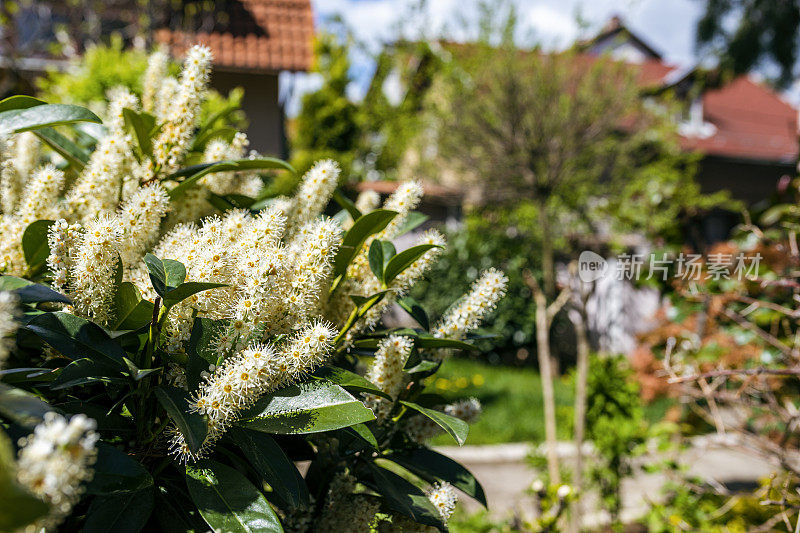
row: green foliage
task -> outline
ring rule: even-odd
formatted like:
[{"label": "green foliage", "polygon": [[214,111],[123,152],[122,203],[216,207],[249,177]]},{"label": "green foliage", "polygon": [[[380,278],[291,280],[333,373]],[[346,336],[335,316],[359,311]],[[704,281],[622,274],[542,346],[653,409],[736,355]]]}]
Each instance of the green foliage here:
[{"label": "green foliage", "polygon": [[721,68],[737,75],[746,73],[752,69],[766,65],[777,66],[781,71],[776,81],[779,86],[785,87],[794,79],[797,56],[797,35],[800,28],[800,6],[796,0],[736,0],[732,1],[704,0],[705,10],[696,27],[696,42],[702,51],[710,51],[717,55]]},{"label": "green foliage", "polygon": [[622,357],[608,357],[596,356],[591,358],[587,384],[587,408],[586,417],[587,439],[593,443],[598,457],[590,466],[590,478],[599,490],[603,505],[610,513],[615,524],[619,523],[622,504],[622,481],[634,472],[633,459],[646,451],[644,446],[648,431],[638,387],[626,359]]},{"label": "green foliage", "polygon": [[315,61],[313,71],[322,77],[322,85],[318,90],[302,95],[301,110],[295,120],[291,142],[293,153],[292,162],[301,174],[310,168],[315,161],[325,158],[333,158],[349,171],[353,163],[354,153],[360,134],[358,106],[347,97],[347,89],[351,82],[349,53],[352,45],[352,37],[341,40],[334,34],[322,32],[317,34],[314,45]]}]

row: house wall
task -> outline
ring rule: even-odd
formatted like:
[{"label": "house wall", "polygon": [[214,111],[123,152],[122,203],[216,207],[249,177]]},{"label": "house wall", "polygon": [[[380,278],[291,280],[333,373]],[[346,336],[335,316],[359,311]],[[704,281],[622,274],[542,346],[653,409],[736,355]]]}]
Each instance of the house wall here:
[{"label": "house wall", "polygon": [[278,74],[261,74],[215,70],[212,75],[211,86],[224,94],[237,87],[241,87],[245,90],[242,105],[249,124],[247,134],[250,141],[250,147],[266,155],[286,157],[286,148],[283,111],[279,103],[278,80]]},{"label": "house wall", "polygon": [[697,177],[697,181],[703,193],[711,193],[723,190],[728,190],[733,198],[745,202],[749,207],[761,201],[770,199],[775,193],[778,180],[784,175],[795,176],[794,164],[763,163],[744,160],[736,160],[712,156],[707,156],[701,161]]}]

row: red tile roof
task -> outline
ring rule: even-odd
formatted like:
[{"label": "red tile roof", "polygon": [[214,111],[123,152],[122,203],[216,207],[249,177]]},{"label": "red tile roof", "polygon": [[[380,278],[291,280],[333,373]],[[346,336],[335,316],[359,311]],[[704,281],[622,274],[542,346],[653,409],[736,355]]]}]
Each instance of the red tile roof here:
[{"label": "red tile roof", "polygon": [[718,89],[710,90],[703,95],[703,108],[704,120],[716,126],[716,132],[708,138],[683,138],[683,143],[686,148],[695,149],[705,154],[740,158],[782,162],[794,162],[798,155],[798,112],[771,90],[746,76],[742,76]]},{"label": "red tile roof", "polygon": [[239,0],[229,14],[230,20],[223,31],[214,31],[194,33],[164,29],[156,30],[154,37],[156,42],[167,44],[173,54],[180,56],[192,45],[199,42],[209,46],[213,50],[215,67],[262,72],[305,71],[310,69],[313,58],[313,18],[310,0]]}]

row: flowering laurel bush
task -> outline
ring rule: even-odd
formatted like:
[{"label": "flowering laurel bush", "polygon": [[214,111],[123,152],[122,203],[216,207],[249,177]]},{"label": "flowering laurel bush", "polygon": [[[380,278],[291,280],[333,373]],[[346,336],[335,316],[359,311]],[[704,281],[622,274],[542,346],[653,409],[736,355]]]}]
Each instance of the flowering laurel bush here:
[{"label": "flowering laurel bush", "polygon": [[[384,203],[368,192],[352,202],[336,189],[341,170],[334,161],[320,161],[304,176],[294,197],[270,197],[263,172],[293,171],[286,162],[246,152],[246,136],[214,125],[219,116],[198,125],[198,109],[207,89],[211,60],[210,50],[198,45],[189,51],[179,78],[168,77],[166,54],[152,54],[141,98],[122,87],[111,92],[102,128],[63,125],[101,121],[86,109],[19,96],[0,101],[0,369],[0,530],[129,531],[444,531],[459,490],[485,504],[483,489],[465,467],[425,447],[426,438],[446,431],[461,445],[481,406],[473,399],[448,405],[438,395],[423,394],[424,382],[453,350],[473,349],[468,337],[505,292],[506,276],[491,268],[436,323],[406,294],[440,255],[445,240],[434,229],[421,233],[413,246],[398,253],[391,240],[417,227],[425,218],[413,211],[423,193],[418,182],[403,183]],[[419,327],[379,330],[382,314],[394,303],[405,309]],[[343,209],[333,217],[323,215],[331,199]],[[294,464],[301,460],[308,465],[303,476]]]}]

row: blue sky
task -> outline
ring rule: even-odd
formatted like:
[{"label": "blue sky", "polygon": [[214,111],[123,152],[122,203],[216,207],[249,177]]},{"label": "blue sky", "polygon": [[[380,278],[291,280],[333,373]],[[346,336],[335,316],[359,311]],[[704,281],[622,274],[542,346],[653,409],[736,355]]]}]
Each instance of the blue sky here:
[{"label": "blue sky", "polygon": [[[700,15],[703,3],[699,0],[512,0],[518,9],[522,40],[538,42],[549,48],[565,47],[579,37],[594,34],[614,14],[620,15],[628,26],[661,53],[667,61],[683,66],[696,62],[693,40],[694,27]],[[340,15],[355,34],[373,52],[378,51],[383,43],[394,41],[399,35],[398,26],[408,17],[417,0],[312,0],[317,28],[324,28],[334,15]],[[474,19],[473,0],[428,0],[424,14],[409,25],[423,28],[427,36],[436,36],[444,34],[457,38],[461,37],[459,17]],[[299,95],[318,86],[319,81],[311,74],[286,75],[284,86],[292,88],[287,107],[290,115],[296,112]],[[353,74],[356,80],[351,92],[355,100],[361,96],[371,76],[373,64],[368,55],[358,54],[353,57]],[[578,16],[589,26],[585,29],[580,28]]]}]

